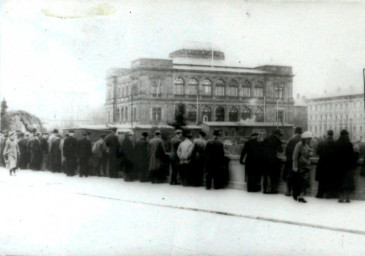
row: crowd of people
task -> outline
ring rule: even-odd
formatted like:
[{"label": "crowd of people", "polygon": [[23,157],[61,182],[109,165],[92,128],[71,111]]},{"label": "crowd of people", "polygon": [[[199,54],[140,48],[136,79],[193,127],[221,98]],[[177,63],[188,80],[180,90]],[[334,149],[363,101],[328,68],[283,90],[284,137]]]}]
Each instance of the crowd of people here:
[{"label": "crowd of people", "polygon": [[[200,130],[198,138],[194,138],[189,130],[176,129],[174,137],[170,141],[171,151],[167,154],[160,130],[155,130],[153,138],[149,140],[148,132],[143,132],[138,140],[132,139],[132,132],[127,132],[122,140],[116,135],[117,129],[113,128],[110,134],[101,135],[97,141],[92,143],[87,132],[83,133],[81,139],[76,139],[73,130],[61,136],[56,128],[51,134],[32,132],[27,134],[12,132],[0,134],[0,165],[7,167],[11,176],[17,169],[46,170],[54,172],[63,172],[68,176],[74,176],[77,172],[80,177],[86,177],[90,175],[107,176],[114,178],[122,177],[126,181],[136,181],[158,183],[168,182],[172,185],[195,186],[205,186],[207,190],[213,188],[217,189],[225,187],[228,183],[228,159],[225,155],[224,146],[219,138],[220,131],[214,131],[212,139],[207,140],[204,132]],[[339,138],[335,141],[333,131],[329,130],[325,139],[320,142],[314,151],[311,141],[313,136],[310,131],[302,132],[302,128],[296,127],[294,136],[288,141],[284,151],[280,130],[276,129],[272,134],[261,142],[257,133],[253,133],[243,146],[240,158],[240,163],[245,165],[245,177],[248,192],[260,192],[263,185],[263,193],[268,194],[278,193],[280,181],[285,180],[287,189],[286,196],[292,196],[297,202],[306,203],[304,196],[309,184],[313,153],[319,156],[315,178],[318,182],[318,189],[317,198],[339,196],[339,202],[350,202],[350,195],[354,190],[354,169],[359,157],[359,149],[350,142],[349,133],[345,130],[341,131]],[[279,155],[285,153],[285,160]]]},{"label": "crowd of people", "polygon": [[223,188],[228,182],[228,161],[224,153],[223,143],[218,139],[220,132],[214,131],[212,139],[206,141],[206,135],[202,130],[197,138],[193,138],[192,133],[188,130],[177,129],[174,136],[171,140],[171,152],[167,153],[159,130],[155,131],[152,139],[148,140],[149,134],[145,131],[137,141],[131,139],[133,134],[129,132],[125,133],[124,137],[121,141],[116,133],[117,129],[113,128],[110,134],[101,135],[97,141],[92,143],[87,132],[83,133],[81,139],[75,139],[74,131],[70,131],[62,137],[56,128],[51,135],[47,133],[37,133],[35,130],[28,134],[12,132],[0,135],[0,165],[8,167],[10,175],[15,174],[16,169],[47,170],[54,172],[63,172],[68,176],[74,176],[77,172],[80,177],[86,177],[90,175],[107,176],[114,178],[122,177],[126,181],[140,180],[142,182],[160,183],[169,181],[171,185],[196,186],[204,186],[208,189],[215,188]]},{"label": "crowd of people", "polygon": [[[263,176],[263,193],[273,194],[278,193],[278,185],[281,178],[281,173],[283,173],[282,178],[286,183],[287,190],[285,195],[293,196],[294,200],[302,203],[306,203],[304,196],[310,183],[310,171],[312,167],[312,156],[317,154],[318,158],[315,177],[318,182],[318,189],[317,198],[322,198],[338,196],[341,203],[350,202],[350,194],[355,190],[354,181],[354,170],[360,155],[359,148],[353,145],[350,140],[348,131],[342,130],[338,139],[334,140],[334,134],[332,130],[328,130],[326,138],[320,141],[316,149],[313,149],[311,141],[313,136],[311,132],[307,131],[303,132],[298,126],[295,130],[295,134],[288,142],[285,149],[285,161],[279,156],[283,151],[282,144],[280,138],[282,135],[279,130],[275,130],[273,134],[261,142],[258,139],[258,133],[252,134],[250,140],[246,142],[243,148],[240,159],[240,163],[245,165],[245,172],[248,192],[256,192],[261,191],[261,181]],[[285,162],[283,172],[281,172],[283,162]]]}]

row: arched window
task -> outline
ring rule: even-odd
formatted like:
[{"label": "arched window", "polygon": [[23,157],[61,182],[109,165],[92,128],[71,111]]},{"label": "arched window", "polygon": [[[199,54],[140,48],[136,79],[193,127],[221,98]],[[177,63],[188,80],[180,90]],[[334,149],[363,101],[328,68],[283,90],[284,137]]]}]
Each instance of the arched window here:
[{"label": "arched window", "polygon": [[187,120],[190,121],[196,121],[197,115],[197,107],[194,105],[188,105],[187,112]]},{"label": "arched window", "polygon": [[255,97],[263,97],[264,95],[264,89],[263,82],[259,81],[258,81],[255,86]]},{"label": "arched window", "polygon": [[203,93],[204,95],[208,95],[210,96],[212,92],[212,84],[210,80],[206,79],[202,81]]},{"label": "arched window", "polygon": [[198,81],[195,79],[189,79],[188,84],[188,91],[189,95],[197,95],[198,93]]},{"label": "arched window", "polygon": [[257,108],[255,113],[256,119],[255,121],[258,122],[263,122],[264,120],[264,114],[263,109],[259,108]]},{"label": "arched window", "polygon": [[224,96],[225,90],[224,91],[225,87],[225,84],[223,80],[219,79],[218,79],[215,84],[215,95],[218,96]]},{"label": "arched window", "polygon": [[215,121],[222,122],[225,120],[225,111],[223,107],[217,107],[216,111],[215,112]]},{"label": "arched window", "polygon": [[251,95],[251,82],[249,80],[245,80],[242,86],[242,88],[240,96],[243,97],[250,97]]},{"label": "arched window", "polygon": [[238,109],[236,107],[232,107],[231,109],[230,107],[229,114],[229,121],[232,122],[237,122],[238,120]]},{"label": "arched window", "polygon": [[184,95],[184,80],[182,78],[178,78],[174,81],[175,89],[175,94],[178,95]]},{"label": "arched window", "polygon": [[251,117],[251,112],[250,108],[246,107],[243,107],[241,117],[243,120],[250,119]]},{"label": "arched window", "polygon": [[211,121],[211,108],[207,106],[206,105],[203,109],[202,114],[203,118],[203,122],[205,120],[207,121]]},{"label": "arched window", "polygon": [[236,80],[231,80],[229,84],[229,90],[228,92],[229,96],[236,97],[238,97],[238,84]]}]

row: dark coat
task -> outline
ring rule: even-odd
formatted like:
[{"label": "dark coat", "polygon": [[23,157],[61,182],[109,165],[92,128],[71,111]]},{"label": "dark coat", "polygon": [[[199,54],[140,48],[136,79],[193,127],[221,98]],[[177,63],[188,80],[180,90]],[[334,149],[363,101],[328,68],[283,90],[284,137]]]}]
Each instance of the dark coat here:
[{"label": "dark coat", "polygon": [[19,140],[18,144],[20,152],[19,167],[23,169],[27,168],[27,164],[29,163],[29,154],[27,144],[28,144],[28,140],[24,138],[23,138]]},{"label": "dark coat", "polygon": [[179,146],[182,141],[182,140],[176,137],[175,137],[171,139],[171,153],[170,157],[172,161],[179,161],[179,159],[177,155],[177,151]]},{"label": "dark coat", "polygon": [[216,139],[213,139],[208,141],[206,146],[205,149],[205,167],[207,171],[219,169],[223,167],[224,163],[224,148],[223,143]]},{"label": "dark coat", "polygon": [[38,170],[41,169],[42,157],[42,152],[40,142],[38,138],[31,138],[28,142],[28,149],[30,156],[30,169],[34,170]]},{"label": "dark coat", "polygon": [[86,138],[83,138],[78,141],[77,150],[77,155],[79,159],[89,159],[92,155],[92,146],[90,140]]},{"label": "dark coat", "polygon": [[123,141],[121,145],[121,149],[122,163],[125,172],[130,172],[133,170],[134,160],[134,147],[132,141],[128,138],[126,137]]},{"label": "dark coat", "polygon": [[354,152],[353,148],[353,144],[349,140],[348,136],[341,136],[335,143],[336,151],[335,160],[334,158],[335,164],[336,176],[338,184],[338,188],[341,190],[352,191],[354,190],[354,170],[356,163],[358,155]]},{"label": "dark coat", "polygon": [[42,151],[44,154],[48,154],[49,150],[48,146],[48,142],[47,139],[42,137],[40,140],[41,147]]},{"label": "dark coat", "polygon": [[50,165],[51,171],[57,171],[57,172],[61,170],[61,152],[60,145],[61,139],[57,137],[53,139],[52,138],[50,149]]},{"label": "dark coat", "polygon": [[245,159],[245,169],[247,173],[257,172],[261,172],[263,154],[262,149],[262,143],[261,143],[256,139],[251,139],[245,143],[241,153],[240,159],[240,163],[243,164],[243,160]]},{"label": "dark coat", "polygon": [[160,138],[154,138],[149,141],[149,147],[148,145],[150,158],[149,161],[149,171],[153,171],[152,172],[156,171],[165,174],[167,174],[167,166],[168,162],[166,158],[166,156],[164,144],[163,140]]},{"label": "dark coat", "polygon": [[283,174],[283,179],[284,181],[288,181],[289,178],[290,180],[291,171],[292,173],[293,163],[293,159],[292,159],[294,151],[296,145],[301,139],[301,135],[297,134],[296,134],[289,140],[286,147],[285,152],[286,159],[285,166]]},{"label": "dark coat", "polygon": [[109,156],[113,156],[117,157],[119,153],[120,147],[119,139],[118,138],[115,134],[111,133],[105,138],[105,142],[108,149]]},{"label": "dark coat", "polygon": [[64,140],[63,149],[63,154],[65,158],[76,158],[77,155],[78,143],[77,139],[71,136],[69,136]]},{"label": "dark coat", "polygon": [[143,174],[147,173],[148,169],[149,158],[148,149],[148,142],[145,138],[141,138],[140,140],[136,142],[135,149],[135,159],[136,169]]},{"label": "dark coat", "polygon": [[333,138],[334,137],[329,137],[319,143],[317,148],[317,152],[316,152],[319,157],[316,170],[316,175],[315,177],[316,181],[329,181],[331,180],[331,176],[333,176],[333,172],[335,168],[335,163],[334,158],[335,160],[336,154],[335,142]]},{"label": "dark coat", "polygon": [[280,139],[276,136],[272,135],[270,136],[264,140],[263,145],[264,159],[265,169],[265,173],[273,173],[280,172],[281,164],[281,160],[277,157],[278,153],[279,153],[283,152],[282,143]]}]

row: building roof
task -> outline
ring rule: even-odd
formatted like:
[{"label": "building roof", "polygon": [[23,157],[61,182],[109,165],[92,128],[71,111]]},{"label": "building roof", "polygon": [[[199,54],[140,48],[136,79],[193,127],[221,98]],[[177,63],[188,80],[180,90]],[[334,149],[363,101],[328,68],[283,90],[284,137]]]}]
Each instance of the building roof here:
[{"label": "building roof", "polygon": [[216,66],[211,67],[209,66],[186,65],[185,65],[174,65],[174,68],[178,70],[190,70],[203,71],[218,72],[222,72],[241,73],[247,73],[258,74],[262,74],[271,73],[262,70],[246,68],[236,67]]},{"label": "building roof", "polygon": [[189,49],[193,50],[214,51],[221,51],[218,46],[213,44],[210,42],[189,41],[188,41],[187,39],[187,41],[183,41],[179,47],[176,49]]},{"label": "building roof", "polygon": [[354,98],[358,97],[362,98],[364,95],[364,93],[349,93],[345,94],[340,94],[342,95],[336,94],[328,94],[325,96],[319,97],[315,97],[308,99],[309,102],[325,100],[328,100],[336,98]]},{"label": "building roof", "polygon": [[277,127],[275,126],[282,127],[293,127],[293,125],[291,124],[286,123],[277,125],[276,123],[268,122],[246,122],[242,120],[239,122],[204,122],[203,124],[207,125],[208,126],[227,127]]}]

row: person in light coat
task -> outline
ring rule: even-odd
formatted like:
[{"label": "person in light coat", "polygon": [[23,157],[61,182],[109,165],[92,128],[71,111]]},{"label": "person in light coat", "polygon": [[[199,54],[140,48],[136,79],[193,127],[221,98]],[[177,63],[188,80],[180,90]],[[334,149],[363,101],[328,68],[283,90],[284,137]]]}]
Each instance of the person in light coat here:
[{"label": "person in light coat", "polygon": [[192,140],[192,136],[190,132],[186,132],[184,135],[185,139],[180,144],[177,150],[177,156],[178,156],[180,160],[181,169],[181,178],[182,184],[183,186],[192,185],[193,181],[194,173],[193,174],[194,169],[191,163],[191,159],[194,148],[194,144]]},{"label": "person in light coat", "polygon": [[305,193],[309,183],[309,174],[311,167],[311,162],[310,157],[312,153],[312,147],[311,149],[310,144],[312,137],[312,132],[307,131],[302,134],[302,140],[296,144],[293,154],[293,198],[297,201],[303,203],[308,202],[304,198]]},{"label": "person in light coat", "polygon": [[15,138],[15,132],[11,132],[9,135],[9,139],[6,142],[3,152],[3,154],[5,161],[7,169],[9,169],[9,173],[11,176],[13,172],[14,173],[14,175],[17,168],[17,161],[20,154],[18,144]]}]

